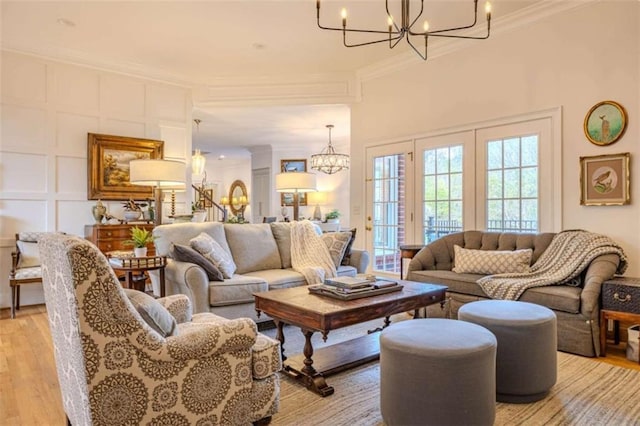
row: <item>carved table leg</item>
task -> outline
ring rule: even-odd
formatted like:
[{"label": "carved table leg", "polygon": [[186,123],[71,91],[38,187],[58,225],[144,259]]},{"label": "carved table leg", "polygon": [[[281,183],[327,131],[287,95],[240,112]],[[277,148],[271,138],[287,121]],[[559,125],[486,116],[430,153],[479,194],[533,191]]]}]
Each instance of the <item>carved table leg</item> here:
[{"label": "carved table leg", "polygon": [[285,352],[284,344],[285,342],[285,336],[283,330],[284,323],[280,321],[276,320],[274,320],[275,323],[277,328],[276,337],[277,340],[280,341],[281,353],[281,358],[283,362],[287,359],[284,352]]}]

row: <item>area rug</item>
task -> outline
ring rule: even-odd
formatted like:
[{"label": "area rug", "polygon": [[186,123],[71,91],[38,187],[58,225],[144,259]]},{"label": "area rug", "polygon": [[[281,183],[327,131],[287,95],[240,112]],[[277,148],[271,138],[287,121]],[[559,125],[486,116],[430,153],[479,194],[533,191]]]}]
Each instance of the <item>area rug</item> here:
[{"label": "area rug", "polygon": [[[546,398],[533,404],[516,404],[496,403],[496,425],[640,425],[640,372],[610,365],[587,358],[558,352],[558,381]],[[326,381],[336,389],[333,395],[323,398],[309,391],[286,376],[281,378],[281,410],[273,418],[272,425],[330,425],[334,426],[343,425],[355,426],[383,425],[379,407],[379,364],[375,362],[329,377]],[[329,344],[351,337],[355,333],[370,327],[374,323],[367,323],[354,329],[338,330],[329,336]],[[285,348],[293,348],[302,343],[300,330],[287,328]],[[325,345],[318,335],[317,346]]]}]

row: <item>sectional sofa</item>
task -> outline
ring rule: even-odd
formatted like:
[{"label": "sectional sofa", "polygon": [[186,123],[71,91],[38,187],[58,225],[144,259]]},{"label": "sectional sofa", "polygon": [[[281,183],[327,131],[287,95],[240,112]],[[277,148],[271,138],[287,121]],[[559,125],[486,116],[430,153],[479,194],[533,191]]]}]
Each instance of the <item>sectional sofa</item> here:
[{"label": "sectional sofa", "polygon": [[[265,320],[264,314],[258,319],[255,311],[253,293],[276,289],[307,285],[304,276],[292,269],[291,254],[290,223],[282,222],[263,224],[225,224],[218,222],[204,222],[202,223],[181,223],[157,226],[153,231],[156,254],[169,257],[165,271],[165,282],[166,294],[186,294],[190,299],[194,308],[194,313],[209,312],[228,318],[249,317],[258,322]],[[232,276],[222,281],[210,281],[204,269],[196,264],[173,259],[172,244],[188,246],[191,239],[203,232],[211,236],[225,250],[230,253],[237,268]],[[357,273],[365,273],[369,260],[368,252],[352,248],[347,262],[336,269],[339,276],[353,276]]]},{"label": "sectional sofa", "polygon": [[[431,317],[444,317],[457,319],[458,309],[466,303],[489,298],[476,282],[484,274],[460,273],[452,271],[455,264],[454,246],[478,250],[505,250],[532,249],[531,265],[535,262],[549,246],[555,234],[550,233],[527,234],[474,231],[466,231],[447,235],[430,243],[415,255],[408,265],[407,279],[415,281],[434,283],[448,286],[445,303],[442,307],[438,305],[428,307],[427,315]],[[599,355],[599,319],[601,284],[615,275],[621,260],[617,254],[604,254],[594,258],[576,280],[569,285],[554,285],[534,288],[530,288],[523,293],[519,300],[543,305],[553,310],[557,316],[558,350],[591,357]]]}]

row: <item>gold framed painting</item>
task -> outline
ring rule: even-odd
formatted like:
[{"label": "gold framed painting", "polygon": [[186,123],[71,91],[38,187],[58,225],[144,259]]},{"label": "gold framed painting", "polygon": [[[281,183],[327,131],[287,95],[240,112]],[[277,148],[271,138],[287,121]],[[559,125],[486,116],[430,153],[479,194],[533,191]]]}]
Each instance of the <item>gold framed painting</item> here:
[{"label": "gold framed painting", "polygon": [[630,153],[615,154],[585,157],[580,157],[580,165],[581,205],[625,205],[630,203]]},{"label": "gold framed painting", "polygon": [[591,108],[585,117],[583,126],[585,135],[591,143],[602,146],[613,144],[623,136],[627,126],[627,113],[623,106],[614,101],[607,100],[598,103]]},{"label": "gold framed painting", "polygon": [[[307,159],[281,159],[281,172],[307,172]],[[281,206],[293,206],[294,194],[292,193],[281,193]],[[299,206],[307,206],[307,200],[306,193],[299,193]]]},{"label": "gold framed painting", "polygon": [[149,186],[132,185],[129,181],[129,161],[140,159],[163,159],[163,141],[92,133],[88,133],[87,160],[88,169],[87,174],[88,200],[117,200],[153,198],[153,188]]}]

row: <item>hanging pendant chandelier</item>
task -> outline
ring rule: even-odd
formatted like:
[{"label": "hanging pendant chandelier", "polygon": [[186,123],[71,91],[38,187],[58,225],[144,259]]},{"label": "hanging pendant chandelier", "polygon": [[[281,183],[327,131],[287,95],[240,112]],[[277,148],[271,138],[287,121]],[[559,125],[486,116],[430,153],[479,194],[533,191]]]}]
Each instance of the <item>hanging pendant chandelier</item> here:
[{"label": "hanging pendant chandelier", "polygon": [[[202,174],[204,171],[206,162],[206,158],[202,155],[200,149],[196,149],[192,157],[192,173],[198,175]],[[202,121],[199,119],[192,120],[196,123],[197,128],[197,132],[199,135],[199,125]]]},{"label": "hanging pendant chandelier", "polygon": [[[410,0],[400,0],[401,6],[401,20],[397,23],[389,9],[389,0],[385,0],[385,4],[387,19],[387,30],[375,30],[347,28],[347,12],[344,7],[341,12],[342,27],[327,27],[320,24],[320,0],[316,0],[317,16],[317,24],[320,29],[339,31],[343,32],[343,44],[347,47],[356,47],[380,43],[388,42],[391,50],[406,36],[406,41],[411,47],[423,60],[427,60],[428,37],[440,37],[466,39],[488,39],[490,34],[491,4],[487,1],[485,5],[487,32],[485,36],[473,36],[457,34],[451,32],[466,30],[474,27],[478,21],[478,0],[474,0],[474,18],[472,24],[430,31],[430,25],[425,19],[421,30],[414,30],[414,26],[423,14],[424,10],[424,0],[420,0],[420,10],[416,18],[411,18],[410,11]],[[353,44],[347,42],[347,33],[361,33],[378,34],[379,39]],[[412,37],[424,37],[424,54],[412,42]]]},{"label": "hanging pendant chandelier", "polygon": [[332,174],[340,171],[349,169],[350,159],[348,155],[336,153],[332,145],[331,136],[331,131],[334,126],[330,124],[325,126],[329,129],[329,142],[327,147],[318,154],[311,155],[311,168],[328,174]]}]

